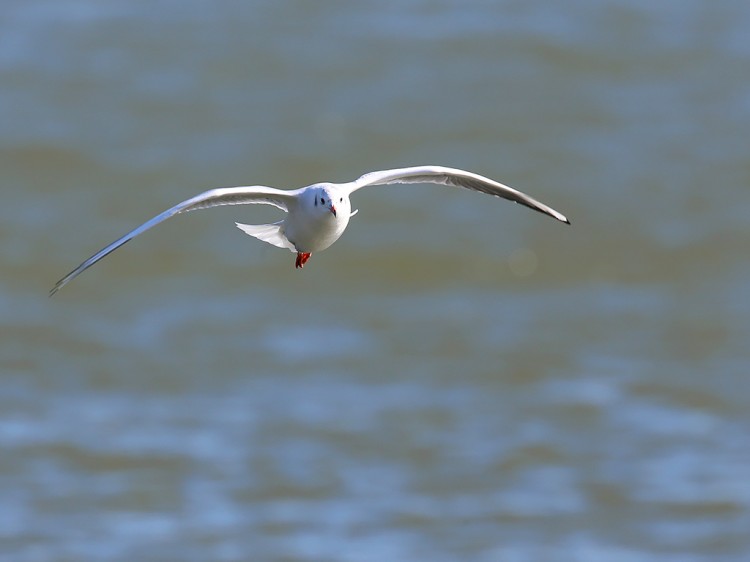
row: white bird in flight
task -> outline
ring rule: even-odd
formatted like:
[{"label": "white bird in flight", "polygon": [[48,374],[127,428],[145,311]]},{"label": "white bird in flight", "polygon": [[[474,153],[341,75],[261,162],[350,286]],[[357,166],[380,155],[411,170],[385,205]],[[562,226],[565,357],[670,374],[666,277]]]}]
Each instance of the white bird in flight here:
[{"label": "white bird in flight", "polygon": [[421,183],[433,183],[459,187],[507,199],[548,215],[562,222],[571,224],[565,216],[522,192],[475,173],[441,166],[419,166],[366,173],[355,181],[344,183],[317,183],[294,190],[281,190],[264,186],[231,187],[211,189],[182,202],[156,216],[110,244],[86,260],[56,283],[50,292],[50,297],[84,271],[138,235],[177,214],[224,205],[265,204],[275,206],[288,213],[284,220],[272,224],[252,225],[236,223],[237,227],[255,238],[296,253],[295,268],[302,268],[312,255],[329,247],[343,234],[351,218],[357,211],[351,212],[350,194],[364,187],[375,185]]}]

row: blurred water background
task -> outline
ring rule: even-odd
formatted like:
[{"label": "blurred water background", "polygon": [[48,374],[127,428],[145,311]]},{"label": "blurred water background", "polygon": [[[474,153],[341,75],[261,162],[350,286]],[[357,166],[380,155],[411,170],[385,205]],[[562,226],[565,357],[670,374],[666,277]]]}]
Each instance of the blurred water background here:
[{"label": "blurred water background", "polygon": [[[190,1],[4,0],[0,13],[0,559],[23,562],[136,560],[409,561],[750,561],[750,259],[750,32],[750,3],[727,0],[417,1]],[[295,272],[292,254],[247,238],[232,223],[276,220],[278,209],[223,208],[182,216],[146,233],[48,299],[53,282],[95,251],[162,210],[209,187],[254,184],[293,188],[319,181],[350,181],[366,171],[417,164],[441,164],[469,169],[522,189],[571,217],[571,228],[506,201],[437,186],[392,186],[357,192],[352,203],[361,209],[340,241]]]}]

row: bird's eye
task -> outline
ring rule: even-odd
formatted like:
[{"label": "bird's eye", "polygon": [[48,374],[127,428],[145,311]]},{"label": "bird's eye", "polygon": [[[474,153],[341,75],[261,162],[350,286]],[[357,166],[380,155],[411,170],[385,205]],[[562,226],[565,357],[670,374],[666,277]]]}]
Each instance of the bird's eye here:
[{"label": "bird's eye", "polygon": [[321,204],[325,204],[325,200],[322,196],[321,199]]},{"label": "bird's eye", "polygon": [[343,202],[343,197],[341,197],[340,200],[340,202]]}]

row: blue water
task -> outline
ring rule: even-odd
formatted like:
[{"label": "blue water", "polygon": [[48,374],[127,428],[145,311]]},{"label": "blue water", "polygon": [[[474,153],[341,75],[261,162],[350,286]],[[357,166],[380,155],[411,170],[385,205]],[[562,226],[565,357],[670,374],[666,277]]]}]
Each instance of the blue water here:
[{"label": "blue water", "polygon": [[[744,561],[750,558],[750,423],[748,263],[750,89],[747,82],[750,8],[733,2],[572,2],[553,6],[530,2],[261,2],[227,5],[204,2],[82,2],[6,2],[0,16],[0,145],[3,202],[0,208],[0,560],[213,560]],[[275,221],[277,209],[227,208],[181,216],[136,239],[48,299],[48,288],[83,259],[155,214],[209,187],[255,184],[292,188],[322,180],[348,181],[367,171],[416,164],[460,166],[524,190],[572,218],[570,228],[513,204],[438,186],[392,186],[361,190],[352,199],[359,212],[340,241],[295,272],[292,254],[250,239],[232,224]]]}]

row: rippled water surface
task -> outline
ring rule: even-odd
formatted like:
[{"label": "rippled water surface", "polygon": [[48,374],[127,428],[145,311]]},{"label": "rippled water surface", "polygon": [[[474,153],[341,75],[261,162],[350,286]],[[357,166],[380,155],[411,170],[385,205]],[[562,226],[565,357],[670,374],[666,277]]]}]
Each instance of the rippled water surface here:
[{"label": "rippled water surface", "polygon": [[[6,0],[0,13],[0,263],[0,559],[25,562],[78,560],[741,561],[750,560],[750,260],[750,166],[747,153],[750,124],[750,3],[682,1],[462,2],[126,2]],[[182,216],[142,235],[49,300],[45,294],[58,278],[102,246],[164,209],[208,187],[255,184],[292,188],[322,180],[347,181],[366,171],[416,164],[442,164],[470,169],[522,189],[571,217],[570,228],[513,204],[438,186],[394,186],[362,190],[352,200],[360,211],[341,240],[296,272],[291,254],[249,238],[232,223],[277,220],[278,209],[235,206]]]}]

